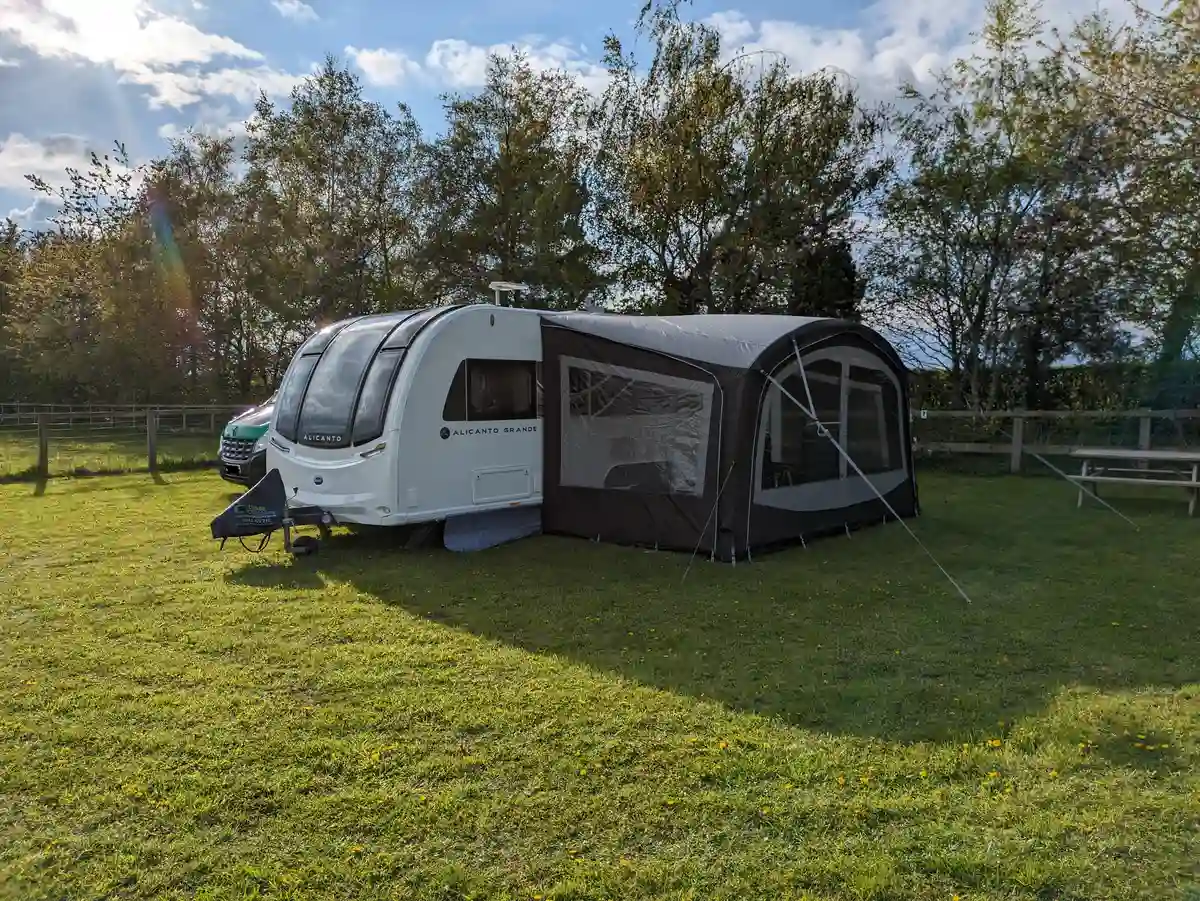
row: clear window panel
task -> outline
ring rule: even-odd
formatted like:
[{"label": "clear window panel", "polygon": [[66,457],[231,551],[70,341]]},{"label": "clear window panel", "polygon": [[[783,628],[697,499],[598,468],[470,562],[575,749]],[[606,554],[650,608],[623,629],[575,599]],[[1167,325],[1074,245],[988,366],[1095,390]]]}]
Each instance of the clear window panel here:
[{"label": "clear window panel", "polygon": [[323,447],[344,447],[350,444],[350,422],[357,394],[366,370],[382,341],[395,325],[394,317],[360,321],[349,326],[337,335],[322,354],[311,378],[301,409],[298,428],[298,442],[308,445]]},{"label": "clear window panel", "polygon": [[592,362],[567,364],[564,379],[567,386],[562,441],[561,483],[567,485],[654,494],[703,495],[713,388],[703,383]]},{"label": "clear window panel", "polygon": [[[786,394],[773,385],[769,403],[779,403],[779,414],[768,429],[764,444],[761,487],[767,489],[837,479],[841,477],[841,456],[830,437],[840,442],[841,362],[832,360],[818,360],[805,364],[804,375],[797,371],[782,381]],[[811,402],[819,424],[797,405],[787,394],[806,407]]]},{"label": "clear window panel", "polygon": [[352,442],[356,445],[376,439],[382,435],[390,396],[399,367],[404,355],[403,350],[383,350],[377,355],[372,363],[361,393],[354,419]]}]

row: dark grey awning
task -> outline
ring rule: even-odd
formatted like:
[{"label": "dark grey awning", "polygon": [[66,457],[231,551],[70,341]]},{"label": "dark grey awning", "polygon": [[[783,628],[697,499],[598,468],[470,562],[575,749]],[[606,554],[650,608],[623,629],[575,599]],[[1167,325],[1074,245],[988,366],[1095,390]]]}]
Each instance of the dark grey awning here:
[{"label": "dark grey awning", "polygon": [[543,314],[550,323],[631,346],[731,368],[750,368],[766,348],[775,341],[813,323],[825,321],[818,317],[747,314],[708,314],[665,316],[648,316],[577,312]]}]

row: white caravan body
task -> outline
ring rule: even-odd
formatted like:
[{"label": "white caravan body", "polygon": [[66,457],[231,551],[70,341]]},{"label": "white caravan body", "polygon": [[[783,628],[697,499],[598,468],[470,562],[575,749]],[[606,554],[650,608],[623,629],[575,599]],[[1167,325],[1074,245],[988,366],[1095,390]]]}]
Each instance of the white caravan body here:
[{"label": "white caravan body", "polygon": [[290,506],[315,506],[331,514],[337,522],[384,526],[436,521],[473,513],[542,503],[541,335],[539,311],[483,303],[360,317],[330,326],[313,336],[297,353],[283,378],[268,440],[267,469],[279,469]]}]

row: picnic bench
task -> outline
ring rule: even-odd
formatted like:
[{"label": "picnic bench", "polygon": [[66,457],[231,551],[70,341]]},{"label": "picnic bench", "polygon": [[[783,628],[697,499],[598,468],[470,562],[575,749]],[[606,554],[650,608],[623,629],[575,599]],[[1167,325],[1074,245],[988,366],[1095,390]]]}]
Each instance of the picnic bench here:
[{"label": "picnic bench", "polygon": [[1094,493],[1098,494],[1100,484],[1126,484],[1187,489],[1189,493],[1189,516],[1194,516],[1200,494],[1200,449],[1129,449],[1108,447],[1104,448],[1077,448],[1070,451],[1070,457],[1082,459],[1080,474],[1068,477],[1080,485],[1077,507],[1081,507],[1086,493],[1084,486],[1091,485]]}]

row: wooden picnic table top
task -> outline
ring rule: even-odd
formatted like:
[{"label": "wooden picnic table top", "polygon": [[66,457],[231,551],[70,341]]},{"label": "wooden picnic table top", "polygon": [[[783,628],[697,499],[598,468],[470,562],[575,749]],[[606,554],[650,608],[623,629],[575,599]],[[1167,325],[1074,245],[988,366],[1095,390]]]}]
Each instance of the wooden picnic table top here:
[{"label": "wooden picnic table top", "polygon": [[1106,447],[1085,448],[1073,448],[1069,453],[1071,457],[1094,459],[1115,459],[1191,463],[1200,463],[1200,447],[1181,449],[1137,449]]}]

